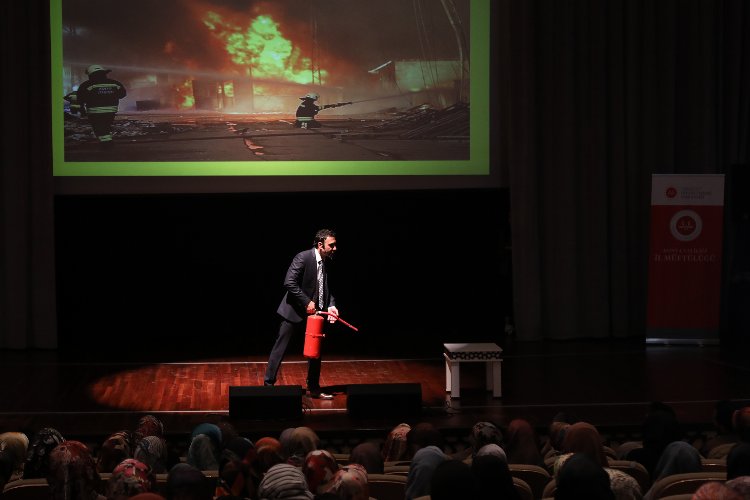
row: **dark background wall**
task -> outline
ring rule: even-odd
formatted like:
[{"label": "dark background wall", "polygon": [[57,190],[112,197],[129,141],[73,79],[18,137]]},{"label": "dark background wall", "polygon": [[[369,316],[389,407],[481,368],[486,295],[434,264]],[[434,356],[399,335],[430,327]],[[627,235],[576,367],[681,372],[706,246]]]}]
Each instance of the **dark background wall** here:
[{"label": "dark background wall", "polygon": [[225,355],[262,354],[269,352],[278,326],[275,310],[283,294],[282,281],[293,254],[311,246],[314,233],[321,226],[337,230],[340,249],[332,270],[342,318],[360,328],[358,335],[341,326],[331,328],[326,351],[381,355],[440,352],[443,340],[501,340],[506,316],[511,312],[508,195],[504,189],[471,190],[325,193],[291,193],[149,196],[57,196],[55,218],[59,342],[62,349],[81,350],[113,349],[151,351],[157,354]]}]

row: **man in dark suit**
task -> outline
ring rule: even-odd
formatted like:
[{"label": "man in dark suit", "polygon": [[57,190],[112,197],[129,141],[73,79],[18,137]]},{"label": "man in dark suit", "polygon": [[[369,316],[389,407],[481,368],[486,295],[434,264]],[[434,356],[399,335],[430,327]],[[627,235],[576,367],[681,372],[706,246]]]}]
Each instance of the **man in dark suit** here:
[{"label": "man in dark suit", "polygon": [[[331,322],[336,321],[338,314],[334,297],[328,285],[325,261],[333,256],[337,249],[336,235],[331,229],[321,229],[316,233],[313,248],[301,252],[296,255],[288,269],[284,282],[286,292],[277,310],[282,319],[276,341],[270,355],[264,379],[264,385],[275,385],[277,374],[292,335],[303,333],[308,315],[314,314],[316,310],[327,311],[335,315],[328,317]],[[319,382],[321,365],[321,358],[308,360],[307,386],[312,398],[333,399],[331,395],[322,393]]]}]

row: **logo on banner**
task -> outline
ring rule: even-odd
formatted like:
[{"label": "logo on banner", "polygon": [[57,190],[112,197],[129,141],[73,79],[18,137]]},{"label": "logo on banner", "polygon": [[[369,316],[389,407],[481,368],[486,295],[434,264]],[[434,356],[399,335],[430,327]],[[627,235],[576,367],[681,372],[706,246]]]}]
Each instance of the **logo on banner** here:
[{"label": "logo on banner", "polygon": [[702,220],[698,213],[692,210],[681,210],[674,214],[670,222],[670,231],[673,237],[680,241],[686,242],[694,240],[700,236],[702,229]]},{"label": "logo on banner", "polygon": [[667,198],[675,198],[677,195],[677,189],[671,186],[667,188],[665,194]]}]

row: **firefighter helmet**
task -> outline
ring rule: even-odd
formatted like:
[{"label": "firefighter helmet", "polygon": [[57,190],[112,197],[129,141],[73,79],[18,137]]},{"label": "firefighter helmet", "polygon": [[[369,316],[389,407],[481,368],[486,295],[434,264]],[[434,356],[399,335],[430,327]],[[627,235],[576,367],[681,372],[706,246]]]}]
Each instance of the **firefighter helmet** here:
[{"label": "firefighter helmet", "polygon": [[303,97],[299,99],[308,99],[317,100],[319,99],[319,95],[315,93],[308,93]]},{"label": "firefighter helmet", "polygon": [[91,75],[96,72],[98,72],[102,71],[106,73],[110,72],[111,70],[106,69],[100,65],[96,64],[94,64],[89,66],[86,70],[86,74],[90,76]]}]

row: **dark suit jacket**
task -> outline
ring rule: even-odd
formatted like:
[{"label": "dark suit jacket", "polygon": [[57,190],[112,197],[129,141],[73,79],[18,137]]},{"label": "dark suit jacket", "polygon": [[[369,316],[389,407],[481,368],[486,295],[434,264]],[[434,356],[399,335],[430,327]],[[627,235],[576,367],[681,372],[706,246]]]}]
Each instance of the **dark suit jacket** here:
[{"label": "dark suit jacket", "polygon": [[[315,294],[317,286],[317,268],[314,248],[300,252],[296,255],[288,269],[284,282],[286,292],[276,312],[285,319],[292,322],[301,322],[308,316],[306,312],[307,304],[311,301]],[[324,276],[324,307],[335,306],[335,299],[330,290],[328,279],[327,271]]]}]

